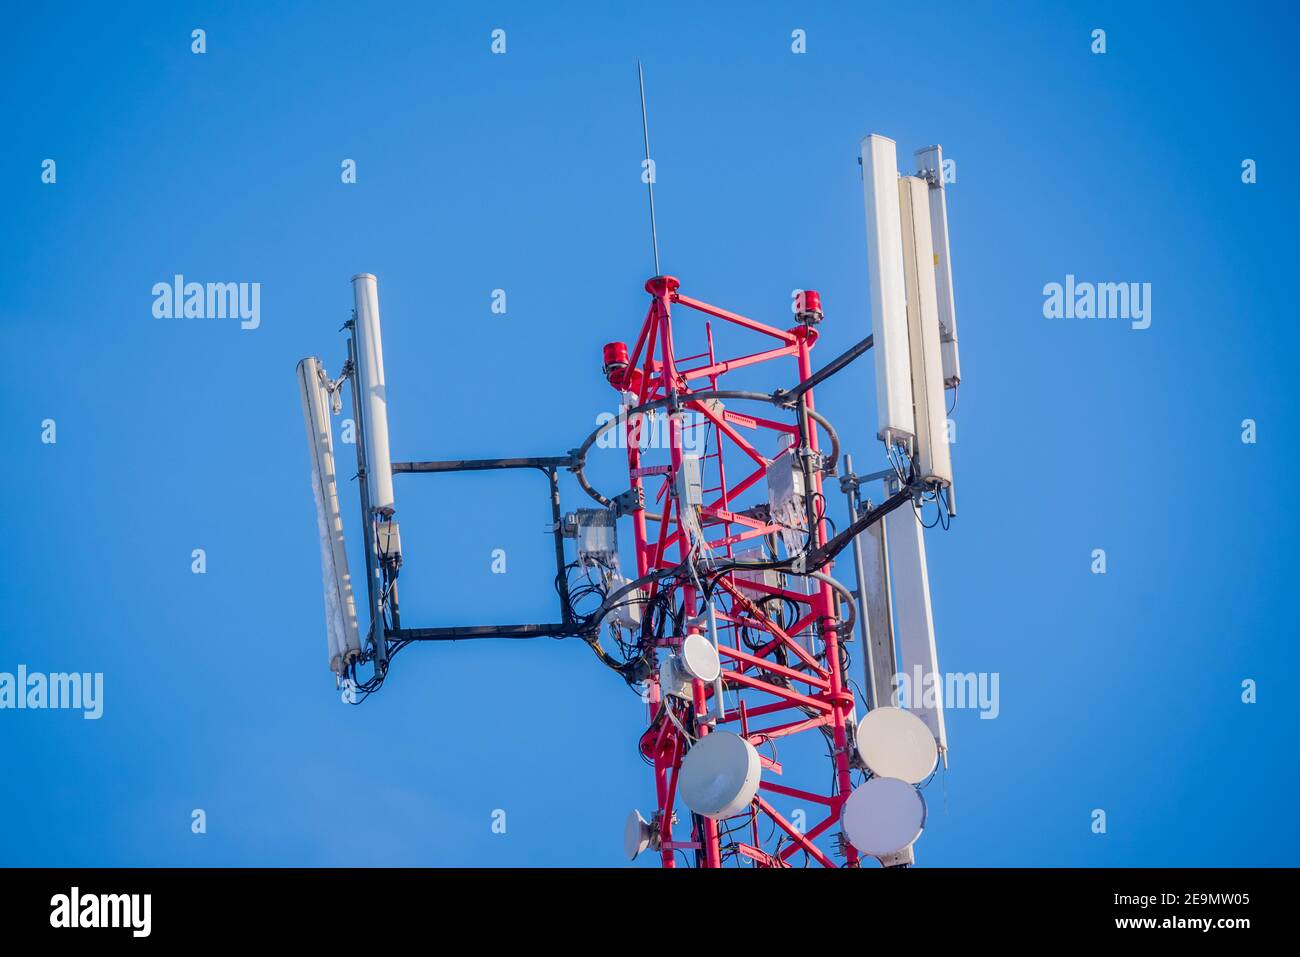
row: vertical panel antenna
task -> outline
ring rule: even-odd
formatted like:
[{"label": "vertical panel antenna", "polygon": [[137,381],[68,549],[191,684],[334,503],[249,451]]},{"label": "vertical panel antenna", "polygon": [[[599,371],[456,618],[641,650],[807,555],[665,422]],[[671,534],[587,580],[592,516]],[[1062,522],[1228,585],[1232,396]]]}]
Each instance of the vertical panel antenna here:
[{"label": "vertical panel antenna", "polygon": [[873,352],[875,357],[878,424],[878,436],[889,447],[902,444],[910,454],[914,453],[916,432],[912,385],[896,149],[894,141],[877,133],[862,139],[860,146],[863,171],[869,281],[872,313]]},{"label": "vertical panel antenna", "polygon": [[654,260],[654,276],[661,276],[656,224],[653,187],[655,178],[653,161],[651,159],[648,132],[648,124],[645,92],[644,77],[641,61],[638,59],[638,70],[646,163],[645,168],[647,180],[651,231]]}]

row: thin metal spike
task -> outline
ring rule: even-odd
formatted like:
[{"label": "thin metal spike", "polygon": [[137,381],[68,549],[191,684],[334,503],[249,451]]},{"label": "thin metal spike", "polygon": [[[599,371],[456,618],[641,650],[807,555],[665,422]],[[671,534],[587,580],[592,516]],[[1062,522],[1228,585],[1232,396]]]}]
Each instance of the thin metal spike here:
[{"label": "thin metal spike", "polygon": [[645,151],[650,218],[655,276],[661,275],[655,211],[653,186],[654,176],[652,172],[650,149],[648,131],[648,122],[643,68],[640,60],[637,62],[638,70]]}]

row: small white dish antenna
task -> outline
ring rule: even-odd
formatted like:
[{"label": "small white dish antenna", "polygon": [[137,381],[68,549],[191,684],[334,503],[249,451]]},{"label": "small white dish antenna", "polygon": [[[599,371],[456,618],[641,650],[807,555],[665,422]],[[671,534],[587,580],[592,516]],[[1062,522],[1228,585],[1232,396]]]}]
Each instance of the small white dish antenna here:
[{"label": "small white dish antenna", "polygon": [[690,634],[684,639],[678,661],[691,677],[708,683],[713,681],[720,675],[721,667],[718,653],[710,641],[701,634]]},{"label": "small white dish antenna", "polygon": [[649,823],[642,816],[639,810],[635,809],[629,813],[625,823],[624,838],[624,850],[628,860],[635,860],[637,856],[648,848],[651,842],[652,829]]},{"label": "small white dish antenna", "polygon": [[900,779],[914,785],[926,780],[937,767],[938,751],[933,734],[923,720],[913,713],[900,708],[887,706],[870,710],[858,723],[856,735],[857,750],[862,762],[875,776]]},{"label": "small white dish antenna", "polygon": [[689,809],[710,819],[719,820],[736,814],[751,803],[759,787],[761,764],[758,753],[748,741],[736,734],[726,731],[714,731],[696,742],[682,760],[678,781],[678,795]]},{"label": "small white dish antenna", "polygon": [[665,657],[660,667],[660,684],[664,693],[690,700],[692,696],[692,680],[698,679],[706,683],[712,682],[722,673],[719,655],[709,640],[701,634],[690,634],[684,638],[680,650]]},{"label": "small white dish antenna", "polygon": [[909,846],[920,836],[925,824],[926,810],[922,796],[912,784],[896,778],[873,777],[852,791],[845,803],[842,814],[842,825],[849,840],[860,852],[878,858],[895,853]]}]

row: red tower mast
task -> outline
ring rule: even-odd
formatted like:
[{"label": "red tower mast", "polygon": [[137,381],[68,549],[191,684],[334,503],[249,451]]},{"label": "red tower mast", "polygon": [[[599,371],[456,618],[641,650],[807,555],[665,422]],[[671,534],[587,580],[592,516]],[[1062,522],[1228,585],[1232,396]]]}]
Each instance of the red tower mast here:
[{"label": "red tower mast", "polygon": [[[758,364],[791,360],[801,384],[812,377],[810,353],[818,338],[820,299],[814,291],[799,295],[796,325],[782,330],[682,294],[677,278],[659,275],[645,283],[652,300],[633,350],[614,342],[605,347],[605,371],[613,388],[630,395],[634,409],[621,422],[626,443],[638,581],[643,581],[646,615],[663,614],[683,626],[653,640],[653,659],[679,649],[688,636],[702,634],[711,613],[722,670],[718,682],[691,679],[690,701],[664,692],[657,670],[647,679],[649,725],[640,738],[640,751],[653,766],[657,808],[648,830],[664,867],[676,866],[678,851],[695,855],[696,864],[712,868],[747,860],[760,867],[791,866],[792,858],[829,867],[857,865],[859,854],[844,838],[834,845],[817,840],[835,827],[852,785],[855,700],[848,681],[844,614],[853,615],[850,593],[829,577],[830,565],[800,575],[763,577],[761,558],[754,571],[740,571],[732,561],[741,547],[762,544],[774,565],[780,546],[793,558],[800,537],[805,551],[828,540],[823,475],[834,475],[839,442],[814,407],[811,387],[785,402],[768,394],[727,390],[720,385],[727,373]],[[759,752],[763,772],[758,792],[742,812],[720,821],[687,811],[679,801],[678,784],[683,758],[693,743],[723,728],[737,732]],[[744,493],[767,489],[769,471],[787,468],[802,483],[803,515],[775,517],[768,503],[741,509],[737,503]],[[824,772],[805,785],[782,764],[776,745],[821,735],[831,766],[829,793]],[[711,319],[772,339],[769,348],[726,359],[716,357]],[[655,410],[635,412],[649,403],[664,409],[668,417],[668,461],[650,465],[642,434]],[[699,465],[701,495],[698,506],[682,496],[688,433],[705,430]],[[673,306],[680,317],[702,315],[705,350],[694,355],[677,355]],[[733,411],[726,405],[737,400],[770,402],[762,416]],[[750,470],[739,481],[729,482],[727,468],[744,457]],[[772,802],[798,802],[802,813],[782,814]],[[832,447],[823,455],[819,429]],[[724,706],[716,706],[717,689],[723,689]],[[794,422],[778,421],[784,411]]]}]

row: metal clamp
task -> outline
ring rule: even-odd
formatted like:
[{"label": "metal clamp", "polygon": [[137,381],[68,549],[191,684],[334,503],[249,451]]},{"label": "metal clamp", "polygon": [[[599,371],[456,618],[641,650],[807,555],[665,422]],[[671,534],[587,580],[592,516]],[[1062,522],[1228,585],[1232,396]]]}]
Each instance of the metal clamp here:
[{"label": "metal clamp", "polygon": [[645,508],[644,497],[644,490],[637,488],[632,488],[618,495],[613,500],[613,507],[616,517],[620,517]]}]

